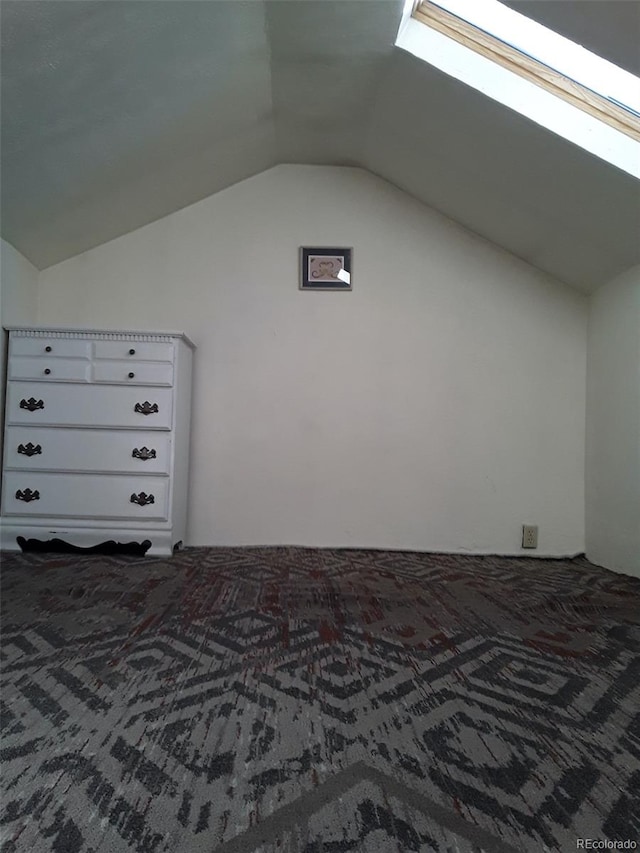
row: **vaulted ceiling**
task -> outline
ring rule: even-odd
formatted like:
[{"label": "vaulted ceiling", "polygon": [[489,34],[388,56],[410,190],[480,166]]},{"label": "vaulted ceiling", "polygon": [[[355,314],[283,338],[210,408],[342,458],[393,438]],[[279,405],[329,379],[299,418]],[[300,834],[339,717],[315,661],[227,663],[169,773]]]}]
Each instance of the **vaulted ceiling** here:
[{"label": "vaulted ceiling", "polygon": [[[2,0],[2,236],[41,269],[152,221],[278,163],[361,165],[491,241],[566,282],[587,290],[640,261],[640,185],[637,180],[394,46],[404,0],[164,0],[150,3],[139,0]],[[610,0],[548,0],[543,5],[522,0],[508,5],[555,7],[556,27],[605,41],[611,59],[619,44],[620,64],[629,64],[629,6],[637,12],[640,4]],[[581,10],[585,5],[599,10],[588,22]]]}]

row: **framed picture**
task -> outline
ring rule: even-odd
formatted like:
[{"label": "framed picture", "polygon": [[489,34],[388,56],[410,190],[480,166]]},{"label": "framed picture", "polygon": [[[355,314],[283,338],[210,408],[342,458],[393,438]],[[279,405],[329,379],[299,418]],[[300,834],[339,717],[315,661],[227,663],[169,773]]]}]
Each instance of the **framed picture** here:
[{"label": "framed picture", "polygon": [[301,267],[300,290],[352,290],[351,274],[352,270],[352,248],[315,248],[302,247],[300,261]]}]

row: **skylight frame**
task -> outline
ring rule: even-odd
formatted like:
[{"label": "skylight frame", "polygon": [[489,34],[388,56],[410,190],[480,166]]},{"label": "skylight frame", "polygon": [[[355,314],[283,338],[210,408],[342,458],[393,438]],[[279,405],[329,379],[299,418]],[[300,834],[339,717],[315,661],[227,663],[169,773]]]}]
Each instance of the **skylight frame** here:
[{"label": "skylight frame", "polygon": [[[420,23],[429,27],[502,67],[536,85],[636,141],[640,141],[640,118],[633,105],[619,106],[617,102],[598,93],[523,51],[523,47],[515,47],[499,37],[439,5],[439,0],[417,0],[411,16]],[[557,34],[552,34],[569,44],[573,43]],[[531,21],[535,27],[543,26]],[[623,75],[628,73],[618,69]],[[513,11],[505,7],[507,12]],[[513,12],[519,17],[525,17]]]}]

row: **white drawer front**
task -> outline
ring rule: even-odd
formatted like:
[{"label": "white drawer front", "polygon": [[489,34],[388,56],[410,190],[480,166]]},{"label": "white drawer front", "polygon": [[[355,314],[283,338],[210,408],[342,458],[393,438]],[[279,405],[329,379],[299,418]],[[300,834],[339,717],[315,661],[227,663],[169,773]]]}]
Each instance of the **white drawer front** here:
[{"label": "white drawer front", "polygon": [[117,431],[17,426],[9,426],[6,432],[5,461],[7,469],[19,469],[25,471],[52,471],[168,474],[170,470],[171,448],[171,436],[166,432],[154,432],[118,430]]},{"label": "white drawer front", "polygon": [[171,386],[173,382],[173,365],[169,363],[147,363],[103,360],[94,362],[93,373],[94,382],[117,383],[132,385],[158,385]]},{"label": "white drawer front", "polygon": [[[3,495],[3,514],[10,515],[139,520],[165,520],[168,516],[169,479],[164,477],[122,476],[79,474],[65,474],[7,471],[4,478]],[[130,501],[133,494],[141,504]],[[146,503],[151,494],[154,502]]]},{"label": "white drawer front", "polygon": [[50,358],[91,358],[91,341],[84,339],[64,339],[40,337],[16,337],[12,335],[10,339],[10,347],[9,352],[10,358],[17,356],[32,356],[41,355]]},{"label": "white drawer front", "polygon": [[170,343],[162,343],[127,341],[95,341],[94,346],[94,358],[99,359],[128,359],[172,362],[174,355],[174,345]]},{"label": "white drawer front", "polygon": [[9,379],[29,379],[47,381],[76,381],[85,382],[89,381],[91,364],[88,360],[61,358],[24,357],[13,357],[9,364]]},{"label": "white drawer front", "polygon": [[36,382],[9,381],[6,417],[9,424],[136,428],[147,430],[170,429],[172,424],[172,390],[165,388],[127,387],[108,385],[58,385]]}]

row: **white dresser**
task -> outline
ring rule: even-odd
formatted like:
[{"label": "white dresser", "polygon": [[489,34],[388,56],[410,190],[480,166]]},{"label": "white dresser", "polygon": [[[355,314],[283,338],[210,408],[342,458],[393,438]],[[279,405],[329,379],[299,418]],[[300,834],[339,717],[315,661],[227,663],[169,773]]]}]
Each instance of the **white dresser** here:
[{"label": "white dresser", "polygon": [[134,552],[166,556],[183,543],[186,529],[191,391],[192,342],[182,333],[10,327],[6,397],[0,546],[6,550],[61,548],[60,541],[77,548],[107,547],[114,550],[135,543]]}]

